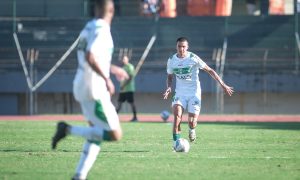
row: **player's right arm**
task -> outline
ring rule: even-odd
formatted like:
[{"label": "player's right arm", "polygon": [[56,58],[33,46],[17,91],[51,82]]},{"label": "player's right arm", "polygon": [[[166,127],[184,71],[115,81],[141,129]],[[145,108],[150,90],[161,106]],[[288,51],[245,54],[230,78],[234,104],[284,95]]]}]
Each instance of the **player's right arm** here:
[{"label": "player's right arm", "polygon": [[109,91],[110,95],[113,95],[115,91],[115,88],[110,78],[105,76],[98,63],[96,62],[95,57],[92,52],[88,51],[86,53],[86,59],[91,68],[101,77],[103,78],[106,84],[107,90]]},{"label": "player's right arm", "polygon": [[92,24],[90,23],[88,23],[83,30],[80,35],[80,40],[77,48],[82,51],[85,52],[85,59],[89,65],[92,69],[94,71],[101,77],[104,79],[107,89],[111,96],[112,95],[113,95],[115,91],[115,88],[110,78],[105,76],[105,75],[97,62],[93,53],[94,51],[95,53],[98,49],[98,47],[96,47],[95,42],[100,40],[101,28],[95,29],[97,30],[94,29]]},{"label": "player's right arm", "polygon": [[166,84],[167,87],[163,95],[164,99],[167,99],[169,94],[172,92],[172,88],[170,87],[172,87],[173,77],[173,71],[171,67],[171,58],[169,58],[167,64],[167,74],[168,72]]},{"label": "player's right arm", "polygon": [[167,99],[169,94],[172,92],[172,88],[171,88],[173,80],[173,74],[168,74],[167,79],[167,87],[164,94],[163,93],[164,99]]}]

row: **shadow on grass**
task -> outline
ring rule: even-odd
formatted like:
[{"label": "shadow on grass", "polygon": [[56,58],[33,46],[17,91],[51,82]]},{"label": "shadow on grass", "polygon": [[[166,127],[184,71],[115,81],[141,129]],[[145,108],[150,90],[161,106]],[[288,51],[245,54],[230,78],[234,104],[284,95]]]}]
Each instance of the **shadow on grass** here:
[{"label": "shadow on grass", "polygon": [[282,130],[300,130],[300,122],[201,122],[198,124],[204,124],[223,125],[227,125],[234,126],[232,125],[240,126],[244,126],[245,128],[258,129],[263,129]]},{"label": "shadow on grass", "polygon": [[67,150],[50,150],[52,149],[46,150],[29,150],[13,149],[0,149],[0,152],[16,152],[31,153],[42,153],[57,152],[82,152],[78,150],[79,151],[74,150],[76,151],[72,150],[73,151]]},{"label": "shadow on grass", "polygon": [[[25,150],[9,149],[0,149],[0,152],[16,152],[33,153],[40,153],[57,152],[81,152],[80,150],[76,151],[72,150],[73,151],[67,150],[53,150],[53,151],[51,150],[47,151],[31,150]],[[101,150],[101,152],[116,152],[133,153],[140,153],[151,152],[148,150],[125,150],[121,151],[123,150],[118,151],[110,150]],[[30,153],[29,155],[31,155]]]},{"label": "shadow on grass", "polygon": [[115,150],[101,150],[101,152],[117,152],[132,153],[143,153],[147,152],[146,153],[151,151],[148,150],[122,150],[124,151],[121,150],[117,151],[119,150],[113,151]]},{"label": "shadow on grass", "polygon": [[[300,122],[198,122],[198,125],[204,124],[219,125],[228,125],[232,126],[233,125],[240,126],[244,126],[245,128],[260,129],[266,129],[291,130],[300,130]],[[133,124],[141,124],[139,123],[146,124],[161,124],[172,125],[172,123],[171,121],[165,122],[152,122],[148,121],[150,122],[137,122]],[[182,122],[182,124],[187,124],[187,122]]]}]

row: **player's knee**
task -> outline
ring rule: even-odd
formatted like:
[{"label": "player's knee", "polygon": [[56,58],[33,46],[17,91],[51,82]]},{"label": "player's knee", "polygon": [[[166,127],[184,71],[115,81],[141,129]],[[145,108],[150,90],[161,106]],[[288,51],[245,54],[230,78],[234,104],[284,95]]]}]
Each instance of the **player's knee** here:
[{"label": "player's knee", "polygon": [[118,131],[113,131],[112,136],[112,140],[114,141],[118,141],[122,139],[122,131],[120,130],[116,130]]},{"label": "player's knee", "polygon": [[102,139],[102,132],[101,134],[102,129],[95,126],[90,127],[93,128],[91,130],[90,139],[96,141],[101,141]]},{"label": "player's knee", "polygon": [[173,133],[179,133],[181,131],[180,124],[179,123],[175,123],[173,127]]},{"label": "player's knee", "polygon": [[180,126],[179,123],[174,123],[174,127],[175,129],[179,129]]},{"label": "player's knee", "polygon": [[117,141],[121,140],[122,136],[122,131],[120,130],[116,130],[112,131],[105,131],[104,133],[103,140],[110,141]]},{"label": "player's knee", "polygon": [[180,123],[181,119],[181,116],[182,118],[181,114],[174,114],[174,117],[175,121],[179,121]]},{"label": "player's knee", "polygon": [[196,123],[193,122],[189,122],[189,127],[193,129],[196,127]]},{"label": "player's knee", "polygon": [[197,118],[192,118],[190,119],[189,120],[189,127],[191,128],[195,128],[197,125]]}]

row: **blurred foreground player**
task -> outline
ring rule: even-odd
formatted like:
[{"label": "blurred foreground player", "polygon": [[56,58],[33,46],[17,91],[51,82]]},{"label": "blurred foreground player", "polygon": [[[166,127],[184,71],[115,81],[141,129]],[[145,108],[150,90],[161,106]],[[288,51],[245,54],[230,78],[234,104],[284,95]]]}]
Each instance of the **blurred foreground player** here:
[{"label": "blurred foreground player", "polygon": [[173,138],[174,142],[180,138],[181,129],[180,128],[180,124],[182,120],[182,116],[185,109],[188,112],[189,138],[191,142],[195,141],[196,137],[196,133],[195,129],[197,124],[197,120],[200,112],[201,106],[201,88],[199,79],[198,75],[199,73],[199,69],[203,70],[206,72],[218,82],[226,93],[230,96],[233,94],[233,88],[226,85],[214,70],[212,69],[194,53],[188,51],[188,41],[186,37],[181,37],[177,39],[177,46],[176,44],[177,53],[173,55],[168,59],[167,66],[167,89],[163,95],[165,100],[167,99],[172,90],[171,88],[174,74],[176,77],[176,85],[175,94],[172,101],[172,105],[174,117],[173,132]]},{"label": "blurred foreground player", "polygon": [[57,129],[52,141],[52,148],[55,149],[59,141],[69,134],[80,136],[86,139],[80,159],[74,176],[72,179],[77,180],[86,179],[88,173],[96,159],[100,149],[100,141],[115,141],[120,140],[122,136],[122,132],[117,113],[111,101],[111,96],[115,91],[114,86],[109,76],[111,72],[119,78],[124,79],[128,78],[127,74],[123,69],[110,64],[114,47],[110,29],[111,22],[114,15],[114,5],[112,0],[95,0],[95,19],[88,22],[83,30],[81,31],[77,54],[78,58],[78,67],[73,84],[73,91],[75,99],[80,103],[83,114],[90,126],[88,127],[72,126],[64,122],[59,122],[57,125]]}]

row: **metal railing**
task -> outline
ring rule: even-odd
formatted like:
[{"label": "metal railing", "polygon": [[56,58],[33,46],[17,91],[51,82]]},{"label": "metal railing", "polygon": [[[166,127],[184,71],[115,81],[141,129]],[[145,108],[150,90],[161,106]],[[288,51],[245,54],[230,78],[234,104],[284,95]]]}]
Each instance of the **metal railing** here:
[{"label": "metal railing", "polygon": [[[232,71],[238,71],[239,69],[242,71],[252,71],[261,72],[265,68],[266,70],[270,69],[274,70],[293,71],[295,70],[295,61],[294,52],[299,49],[289,49],[267,48],[233,48],[227,47],[226,58],[226,62],[224,65],[225,72]],[[153,47],[148,56],[142,68],[164,68],[168,57],[176,52],[176,49],[172,48],[161,48]],[[34,48],[39,50],[39,57],[36,63],[37,68],[42,69],[48,69],[54,65],[54,64],[67,49],[69,47],[63,48],[56,48]],[[0,48],[0,66],[2,71],[21,68],[18,52],[16,48]],[[219,48],[203,48],[191,47],[190,50],[200,56],[207,63],[215,68],[216,65],[215,56]],[[76,53],[74,50],[63,64],[62,63],[61,69],[67,70],[71,70],[77,67]],[[135,66],[141,57],[145,48],[141,47],[142,48],[132,48],[132,54],[131,61]],[[113,56],[113,64],[118,62],[119,51],[124,48],[116,47]],[[23,47],[22,52],[26,58],[27,56],[27,52],[32,48]]]}]

